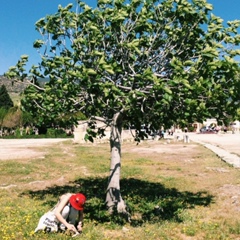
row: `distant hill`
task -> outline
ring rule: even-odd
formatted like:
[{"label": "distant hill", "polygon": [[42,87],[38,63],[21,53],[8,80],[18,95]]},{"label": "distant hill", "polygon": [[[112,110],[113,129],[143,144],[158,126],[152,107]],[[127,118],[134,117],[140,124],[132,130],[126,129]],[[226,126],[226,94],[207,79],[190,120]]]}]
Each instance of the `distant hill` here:
[{"label": "distant hill", "polygon": [[[25,83],[18,83],[14,82],[13,84],[13,81],[9,79],[2,75],[0,75],[0,87],[1,85],[5,85],[5,86],[9,94],[17,94],[15,93],[19,94],[22,93],[27,86],[27,84]],[[40,80],[39,78],[39,83],[44,85],[45,83],[49,81],[49,79],[47,78],[41,78]]]},{"label": "distant hill", "polygon": [[0,87],[1,85],[5,85],[5,86],[9,94],[14,93],[19,93],[19,94],[23,92],[27,85],[24,83],[13,83],[13,81],[9,79],[8,79],[4,76],[0,75]]}]

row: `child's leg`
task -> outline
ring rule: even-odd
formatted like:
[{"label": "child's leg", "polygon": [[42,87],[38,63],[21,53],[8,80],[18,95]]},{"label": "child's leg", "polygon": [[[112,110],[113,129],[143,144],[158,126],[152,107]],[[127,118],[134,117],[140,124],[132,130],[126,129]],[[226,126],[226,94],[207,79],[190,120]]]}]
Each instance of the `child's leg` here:
[{"label": "child's leg", "polygon": [[68,217],[68,222],[74,225],[78,224],[79,212],[79,211],[75,209],[72,207],[71,206],[70,211]]},{"label": "child's leg", "polygon": [[[68,217],[70,212],[70,208],[67,204],[63,209],[61,214],[64,219],[67,220]],[[60,227],[60,229],[65,231],[66,230],[66,226],[65,225],[61,223],[59,227]]]}]

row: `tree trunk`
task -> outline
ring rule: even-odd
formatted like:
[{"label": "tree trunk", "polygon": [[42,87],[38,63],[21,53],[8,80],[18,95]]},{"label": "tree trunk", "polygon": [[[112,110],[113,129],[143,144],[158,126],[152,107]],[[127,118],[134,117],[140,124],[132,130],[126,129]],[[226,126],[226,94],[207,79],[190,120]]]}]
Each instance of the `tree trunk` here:
[{"label": "tree trunk", "polygon": [[111,129],[110,143],[111,153],[110,175],[109,177],[106,198],[106,204],[108,209],[111,214],[115,211],[119,213],[126,214],[128,217],[129,215],[126,209],[126,206],[121,196],[120,189],[120,180],[121,158],[121,143],[122,121],[122,114],[120,113],[116,113],[113,118]]}]

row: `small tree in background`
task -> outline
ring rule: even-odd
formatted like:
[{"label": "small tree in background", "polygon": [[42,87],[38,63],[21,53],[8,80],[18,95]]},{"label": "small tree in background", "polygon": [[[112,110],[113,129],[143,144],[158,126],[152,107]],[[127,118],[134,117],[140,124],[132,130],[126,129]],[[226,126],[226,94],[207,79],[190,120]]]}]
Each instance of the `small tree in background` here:
[{"label": "small tree in background", "polygon": [[0,125],[1,137],[3,133],[3,121],[5,117],[7,114],[8,110],[5,108],[1,107],[0,110]]},{"label": "small tree in background", "polygon": [[5,86],[6,85],[1,85],[0,90],[0,126],[1,134],[3,131],[3,127],[5,127],[4,120],[8,114],[9,109],[13,107],[13,102],[9,95],[7,90]]},{"label": "small tree in background", "polygon": [[6,114],[3,120],[3,124],[2,122],[3,127],[5,127],[11,129],[21,126],[22,126],[22,113],[20,109],[17,108],[19,107],[13,107],[9,109]]},{"label": "small tree in background", "polygon": [[12,99],[11,99],[5,86],[6,85],[2,85],[0,88],[0,108],[4,108],[8,109],[12,107],[13,107],[14,104],[13,103]]},{"label": "small tree in background", "polygon": [[[211,14],[212,6],[204,0],[152,0],[148,1],[140,0],[129,1],[117,0],[99,0],[97,9],[93,9],[79,0],[76,12],[72,10],[72,3],[66,7],[59,6],[57,13],[41,19],[36,23],[36,27],[43,38],[35,41],[34,47],[39,50],[43,49],[42,61],[39,66],[33,66],[27,75],[24,70],[28,57],[23,55],[16,67],[12,67],[7,74],[10,78],[29,80],[30,85],[25,92],[25,98],[22,102],[24,109],[38,116],[39,122],[54,122],[56,118],[64,121],[77,122],[73,114],[71,118],[63,118],[66,114],[80,111],[90,120],[90,127],[97,118],[112,128],[110,140],[111,156],[110,173],[106,198],[106,203],[110,212],[128,213],[120,192],[121,142],[121,133],[123,124],[134,125],[136,129],[136,139],[144,138],[144,134],[141,130],[141,124],[147,124],[151,130],[157,130],[161,124],[168,127],[177,122],[183,124],[196,121],[201,121],[207,117],[215,117],[219,120],[225,118],[228,114],[235,116],[239,100],[240,84],[237,75],[239,71],[239,63],[234,59],[240,51],[235,48],[240,42],[240,37],[237,33],[240,21],[231,21],[225,28],[221,18]],[[43,87],[39,87],[36,83],[38,77],[49,77],[49,82]],[[99,134],[103,133],[105,129],[100,129]]]}]

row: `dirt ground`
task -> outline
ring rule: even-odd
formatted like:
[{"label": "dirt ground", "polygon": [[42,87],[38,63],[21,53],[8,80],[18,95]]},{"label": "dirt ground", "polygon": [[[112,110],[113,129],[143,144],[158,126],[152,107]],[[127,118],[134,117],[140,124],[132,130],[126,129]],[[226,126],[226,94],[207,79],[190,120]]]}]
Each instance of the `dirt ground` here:
[{"label": "dirt ground", "polygon": [[[0,139],[0,160],[36,158],[43,157],[47,153],[43,150],[45,146],[49,147],[49,146],[57,144],[64,141],[72,141],[68,139]],[[190,134],[190,138],[192,141],[196,140],[200,140],[207,143],[213,144],[240,156],[240,134],[217,134]],[[228,196],[229,202],[235,206],[237,211],[240,212],[240,185],[235,185],[227,184],[221,187],[221,195]],[[154,154],[168,153],[171,154],[173,150],[167,142],[165,143],[160,149],[156,141],[152,141],[151,147],[141,146],[141,144],[136,148],[130,147],[131,151],[140,153],[144,155],[148,155],[151,151]],[[184,154],[185,148],[178,148],[178,154]],[[220,171],[224,172],[224,169],[217,169],[218,173]],[[55,179],[56,183],[64,179]],[[34,185],[38,185],[40,183],[34,183]],[[52,183],[46,183],[47,186]],[[195,145],[191,146],[194,148]],[[190,150],[188,147],[188,151]]]},{"label": "dirt ground", "polygon": [[0,139],[0,160],[17,159],[25,158],[38,157],[44,156],[45,152],[44,153],[43,147],[53,145],[51,144],[56,144],[63,141],[70,140],[68,139]]},{"label": "dirt ground", "polygon": [[[69,139],[63,139],[58,139],[0,139],[0,160],[16,159],[32,157],[39,157],[44,156],[45,152],[44,152],[42,147],[49,146],[52,144],[57,144],[63,141],[69,141]],[[234,153],[240,156],[240,134],[201,134],[189,133],[190,141],[194,141],[197,140],[212,144],[220,147],[232,153]],[[161,151],[161,149],[155,149],[155,151]],[[171,148],[168,150],[171,151]]]}]

